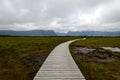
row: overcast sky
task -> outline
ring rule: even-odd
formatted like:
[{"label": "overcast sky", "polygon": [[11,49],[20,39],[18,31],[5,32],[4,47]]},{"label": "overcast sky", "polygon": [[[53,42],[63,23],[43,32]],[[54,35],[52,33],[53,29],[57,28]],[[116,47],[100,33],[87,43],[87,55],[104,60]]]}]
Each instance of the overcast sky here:
[{"label": "overcast sky", "polygon": [[52,29],[53,30],[62,32],[73,31],[88,31],[86,30],[93,31],[120,31],[120,0],[0,0],[0,30],[24,30],[43,29],[48,30]]}]

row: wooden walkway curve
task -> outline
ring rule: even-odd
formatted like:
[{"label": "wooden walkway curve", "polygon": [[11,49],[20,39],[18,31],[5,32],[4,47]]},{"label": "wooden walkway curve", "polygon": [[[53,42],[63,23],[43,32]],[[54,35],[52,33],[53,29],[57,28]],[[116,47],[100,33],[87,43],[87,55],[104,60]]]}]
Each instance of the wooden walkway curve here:
[{"label": "wooden walkway curve", "polygon": [[36,75],[33,80],[85,80],[85,79],[81,72],[74,61],[71,55],[68,47],[70,43],[71,43],[76,40],[72,40],[72,41],[65,42],[57,46],[50,54],[45,61]]}]

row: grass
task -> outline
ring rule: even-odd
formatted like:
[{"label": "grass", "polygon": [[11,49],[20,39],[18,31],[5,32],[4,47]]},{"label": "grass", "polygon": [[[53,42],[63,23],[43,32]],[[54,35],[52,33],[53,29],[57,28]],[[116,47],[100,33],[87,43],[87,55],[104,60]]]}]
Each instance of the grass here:
[{"label": "grass", "polygon": [[97,57],[101,59],[106,59],[106,57],[98,53],[99,54],[92,54],[91,57]]},{"label": "grass", "polygon": [[[76,58],[72,50],[73,50],[73,47],[78,46],[88,46],[97,47],[95,48],[100,47],[106,46],[111,47],[119,47],[120,49],[120,37],[105,37],[97,38],[93,37],[95,38],[87,38],[86,40],[82,40],[75,42],[70,45],[70,49],[72,53],[72,55],[75,61],[82,72],[86,79],[87,80],[120,80],[120,60],[103,63],[99,63],[91,62],[84,61],[78,58]],[[120,53],[116,52],[105,51],[107,52],[111,55],[113,55],[119,57],[120,57]],[[101,58],[105,58],[103,56],[99,55],[93,55]]]},{"label": "grass", "polygon": [[115,47],[119,47],[120,49],[120,37],[97,37],[99,38],[95,37],[91,38],[93,37],[89,38],[85,39],[87,40],[82,41],[78,41],[74,43],[74,45],[78,45],[87,46],[100,47],[106,46],[107,48],[107,46],[110,47],[108,46]]},{"label": "grass", "polygon": [[[61,43],[75,38],[71,37],[0,37],[0,80],[32,80],[34,76],[37,72],[44,61],[49,54],[54,48],[56,46]],[[41,60],[37,60],[36,62],[35,58],[39,58]]]}]

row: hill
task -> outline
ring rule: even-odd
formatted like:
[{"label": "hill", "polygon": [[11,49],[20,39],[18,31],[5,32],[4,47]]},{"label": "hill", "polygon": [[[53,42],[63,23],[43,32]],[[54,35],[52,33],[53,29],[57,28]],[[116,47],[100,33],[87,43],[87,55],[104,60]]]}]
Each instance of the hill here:
[{"label": "hill", "polygon": [[5,30],[0,30],[0,35],[7,35],[20,36],[57,36],[55,32],[52,30],[38,30],[24,31],[19,31]]},{"label": "hill", "polygon": [[68,36],[120,36],[120,32],[116,31],[118,32],[109,32],[95,31],[86,31],[78,32],[80,31],[72,32],[74,31],[70,31],[65,35]]},{"label": "hill", "polygon": [[5,30],[0,30],[0,35],[3,35],[12,36],[10,35],[15,36],[120,36],[120,32],[119,31],[113,32],[108,32],[104,31],[106,32],[98,31],[70,31],[66,33],[62,32],[56,32],[52,30],[38,30],[24,31],[19,31]]}]

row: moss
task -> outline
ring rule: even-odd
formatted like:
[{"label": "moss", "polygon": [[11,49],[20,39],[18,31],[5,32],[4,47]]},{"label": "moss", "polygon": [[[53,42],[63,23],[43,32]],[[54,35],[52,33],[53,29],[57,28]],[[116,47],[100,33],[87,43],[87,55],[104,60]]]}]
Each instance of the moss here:
[{"label": "moss", "polygon": [[96,57],[102,59],[106,59],[106,57],[104,55],[97,53],[93,54],[90,56]]}]

